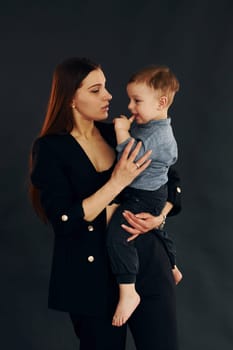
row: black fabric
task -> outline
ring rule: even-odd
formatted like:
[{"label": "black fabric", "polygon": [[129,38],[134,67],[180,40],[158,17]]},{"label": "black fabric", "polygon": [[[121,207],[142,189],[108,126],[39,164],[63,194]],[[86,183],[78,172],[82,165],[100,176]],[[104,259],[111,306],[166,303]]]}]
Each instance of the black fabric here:
[{"label": "black fabric", "polygon": [[[86,335],[90,325],[93,330],[93,339],[99,334],[103,334],[101,326],[95,322],[86,323],[86,319],[91,320],[90,316],[111,321],[118,298],[118,289],[114,277],[111,272],[106,247],[106,214],[105,209],[91,224],[83,220],[82,199],[93,193],[103,185],[111,175],[112,169],[101,173],[97,172],[83,150],[71,135],[67,134],[45,136],[36,140],[33,149],[33,168],[31,176],[32,181],[40,190],[42,204],[53,228],[55,236],[49,291],[49,308],[65,311],[74,314],[84,316],[86,331],[79,336],[83,344],[91,339]],[[155,251],[148,249],[153,247],[155,242],[160,242],[154,234],[147,233],[143,239],[147,242],[152,241],[150,246],[145,245],[141,250],[141,236],[136,243],[139,248],[139,261],[140,267],[137,284],[142,300],[148,295],[153,296],[161,289],[162,294],[166,295],[167,284],[163,285],[158,277],[158,266],[162,266],[161,273],[170,276],[171,270],[170,265],[166,263],[164,267],[162,259],[158,265],[159,254]],[[114,142],[112,125],[104,124],[97,124],[103,136]],[[165,320],[170,318],[170,298],[173,298],[172,294],[163,302],[168,306],[163,316]],[[158,316],[157,305],[152,303],[153,312]],[[157,245],[157,250],[165,251],[163,245]],[[62,221],[62,215],[66,215],[68,220]],[[173,188],[173,180],[168,184]],[[175,206],[176,195],[173,199]],[[89,257],[95,258],[90,262]],[[146,259],[145,255],[150,258]]]},{"label": "black fabric", "polygon": [[157,237],[161,239],[162,243],[164,244],[165,250],[166,250],[171,264],[171,268],[174,268],[176,264],[176,247],[173,240],[172,239],[166,230],[162,229],[157,229],[153,230],[153,232]]},{"label": "black fabric", "polygon": [[[107,246],[110,258],[113,273],[116,275],[117,283],[135,283],[139,265],[137,251],[135,247],[134,240],[129,242],[127,240],[131,235],[120,226],[127,223],[122,214],[123,210],[128,210],[136,214],[142,212],[148,212],[154,215],[159,215],[166,202],[167,196],[167,186],[165,185],[155,191],[149,191],[139,190],[129,187],[124,190],[121,197],[122,202],[113,215],[107,229]],[[166,250],[170,249],[169,245]],[[163,239],[163,235],[159,236]],[[163,244],[167,244],[165,240]]]},{"label": "black fabric", "polygon": [[[134,339],[137,350],[178,350],[177,328],[176,317],[176,309],[175,286],[173,277],[171,271],[169,259],[161,241],[152,232],[136,240],[136,244],[140,262],[140,269],[136,284],[136,288],[141,296],[141,302],[129,320],[128,324]],[[121,350],[125,340],[125,326],[121,327],[112,327],[110,318],[93,317],[71,314],[72,322],[77,336],[80,340],[80,350],[113,350]]]},{"label": "black fabric", "polygon": [[[40,190],[41,202],[55,233],[54,247],[49,292],[49,307],[70,312],[81,312],[85,314],[94,315],[102,312],[107,313],[112,309],[117,296],[113,277],[110,272],[105,241],[106,216],[105,209],[91,224],[95,231],[89,231],[88,227],[90,223],[86,222],[83,218],[82,199],[97,191],[108,179],[112,170],[99,173],[95,169],[83,150],[71,135],[67,134],[47,136],[37,139],[33,147],[33,167],[31,175],[32,182]],[[102,135],[114,145],[115,142],[113,124],[96,123]],[[88,256],[94,256],[95,261],[91,264],[88,260]],[[174,188],[173,178],[168,183],[168,187]],[[62,215],[66,215],[68,220],[62,221]],[[92,299],[92,289],[97,294]],[[178,196],[174,196],[172,200],[176,200]],[[175,189],[169,192],[175,193]]]},{"label": "black fabric", "polygon": [[[182,214],[167,219],[166,228],[174,235],[178,253],[177,258],[184,277],[177,290],[180,342],[180,350],[233,350],[232,332],[233,316],[232,308],[233,282],[232,248],[233,244],[232,223],[233,165],[232,157],[233,141],[232,65],[233,59],[233,0],[212,1],[208,0],[190,1],[172,0],[120,1],[28,1],[1,1],[0,21],[1,33],[1,222],[0,248],[1,286],[0,348],[8,350],[22,349],[27,350],[78,350],[78,344],[69,320],[65,314],[47,310],[46,304],[53,240],[53,232],[41,223],[33,211],[28,196],[28,157],[31,145],[42,125],[48,100],[53,69],[58,63],[71,56],[86,56],[95,61],[100,62],[107,80],[105,85],[113,97],[110,104],[109,119],[124,113],[129,117],[128,102],[125,86],[132,73],[149,64],[164,64],[169,66],[179,79],[180,87],[170,111],[172,122],[179,148],[179,157],[177,168],[182,179]],[[126,350],[135,350],[131,337]]]},{"label": "black fabric", "polygon": [[[114,281],[110,272],[105,241],[106,214],[105,210],[92,222],[86,222],[83,218],[82,199],[97,191],[109,178],[112,168],[101,173],[97,172],[80,146],[71,135],[67,134],[44,136],[35,142],[33,149],[33,167],[31,177],[33,183],[40,191],[42,204],[54,231],[55,237],[48,299],[49,307],[70,312],[80,312],[92,315],[103,313],[108,313],[115,297]],[[88,259],[89,256],[93,256],[95,260],[90,263]],[[67,221],[62,220],[63,215],[67,215]],[[88,231],[91,224],[94,231]],[[93,290],[95,290],[95,298],[93,298]]]},{"label": "black fabric", "polygon": [[136,288],[141,296],[141,302],[129,320],[128,324],[133,335],[137,350],[178,350],[176,312],[176,306],[175,285],[168,256],[162,243],[153,233],[148,233],[147,235],[141,236],[136,240],[136,245],[139,257],[139,262],[140,266],[136,284]]},{"label": "black fabric", "polygon": [[182,209],[181,204],[181,182],[180,177],[175,167],[176,166],[173,166],[169,168],[168,175],[168,184],[167,182],[168,190],[168,195],[167,199],[171,204],[172,202],[173,206],[171,210],[168,214],[168,216],[173,216],[178,214],[181,210]]},{"label": "black fabric", "polygon": [[113,327],[111,324],[111,319],[109,318],[93,317],[81,315],[79,316],[75,314],[70,314],[71,319],[75,333],[80,340],[80,350],[125,350],[126,336],[126,326],[120,327]]}]

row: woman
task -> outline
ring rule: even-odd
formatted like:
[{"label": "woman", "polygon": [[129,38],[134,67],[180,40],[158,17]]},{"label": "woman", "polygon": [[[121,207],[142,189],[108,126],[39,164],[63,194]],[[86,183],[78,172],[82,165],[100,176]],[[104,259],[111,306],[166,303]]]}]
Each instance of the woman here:
[{"label": "woman", "polygon": [[[116,164],[114,151],[115,141],[112,125],[100,123],[107,118],[111,96],[105,87],[105,77],[100,66],[85,59],[74,58],[65,61],[55,69],[46,118],[40,136],[33,144],[31,176],[31,194],[34,207],[41,217],[52,225],[55,235],[53,260],[49,291],[49,307],[59,310],[69,312],[76,333],[80,340],[80,350],[111,349],[123,350],[125,346],[126,327],[116,328],[111,325],[111,321],[118,297],[116,285],[110,271],[105,242],[106,220],[106,208],[118,194],[138,176],[150,163],[148,152],[136,162],[142,166],[138,167],[133,163],[140,148],[140,142],[131,154],[132,141],[128,146],[120,159]],[[163,246],[154,233],[150,232],[143,236],[139,236],[136,241],[140,262],[140,270],[137,287],[142,297],[141,305],[131,318],[129,323],[138,349],[151,349],[161,343],[161,349],[176,349],[174,285],[168,258]],[[136,217],[131,213],[124,213],[130,227],[124,228],[134,235],[147,232],[162,223],[163,218],[146,214]],[[169,200],[173,204],[176,200],[175,189],[176,177],[173,172],[173,177]],[[167,203],[167,212],[172,208],[172,204]],[[179,205],[173,207],[174,211],[179,210]]]}]

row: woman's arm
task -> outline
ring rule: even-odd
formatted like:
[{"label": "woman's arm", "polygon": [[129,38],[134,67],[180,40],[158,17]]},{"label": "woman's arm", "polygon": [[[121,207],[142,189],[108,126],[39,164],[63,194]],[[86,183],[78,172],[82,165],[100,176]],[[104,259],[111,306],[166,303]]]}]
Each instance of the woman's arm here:
[{"label": "woman's arm", "polygon": [[148,166],[150,162],[148,159],[150,152],[147,152],[141,159],[143,165],[139,170],[134,163],[134,159],[140,147],[140,143],[130,155],[129,154],[133,141],[129,144],[121,158],[116,165],[110,179],[106,184],[93,194],[87,198],[83,199],[74,198],[72,187],[63,169],[55,148],[52,147],[47,138],[39,139],[35,142],[32,153],[33,159],[33,165],[31,175],[31,180],[33,184],[40,192],[40,201],[48,219],[51,223],[56,233],[64,235],[71,234],[84,225],[84,221],[93,221],[98,215],[114,198],[114,197]]},{"label": "woman's arm", "polygon": [[[50,137],[44,137],[36,140],[33,145],[32,150],[31,182],[40,197],[38,199],[43,210],[48,223],[50,223],[53,227],[56,235],[71,235],[83,228],[84,221],[83,219],[84,213],[82,205],[82,199],[74,196],[71,185],[65,173],[61,159],[58,155],[56,139],[54,140]],[[60,145],[60,141],[58,141],[58,146]]]},{"label": "woman's arm", "polygon": [[180,178],[176,170],[172,166],[168,173],[168,184],[167,182],[168,190],[168,198],[166,203],[160,215],[158,216],[154,216],[148,213],[141,213],[134,215],[132,212],[126,211],[123,214],[130,226],[125,225],[121,226],[128,232],[133,235],[130,240],[135,238],[140,234],[142,234],[159,227],[164,221],[167,216],[176,215],[181,211],[181,191]]},{"label": "woman's arm", "polygon": [[171,202],[172,207],[168,214],[168,216],[170,216],[177,215],[181,210],[182,209],[181,204],[181,196],[182,192],[181,187],[181,180],[179,175],[177,171],[174,166],[173,166],[169,168],[168,175],[168,180],[167,184],[168,190],[168,196],[167,200],[170,204]]}]

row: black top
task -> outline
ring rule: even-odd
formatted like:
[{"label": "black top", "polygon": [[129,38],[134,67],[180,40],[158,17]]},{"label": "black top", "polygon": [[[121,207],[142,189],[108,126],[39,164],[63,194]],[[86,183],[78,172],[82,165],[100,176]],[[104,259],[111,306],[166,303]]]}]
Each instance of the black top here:
[{"label": "black top", "polygon": [[[102,312],[112,312],[117,298],[117,288],[110,270],[105,241],[106,227],[106,213],[104,209],[92,223],[88,222],[83,219],[84,214],[82,206],[82,200],[97,191],[109,179],[114,165],[108,171],[97,172],[82,148],[72,136],[68,133],[64,134],[43,136],[35,141],[32,152],[33,160],[33,167],[31,175],[31,181],[40,191],[41,203],[52,226],[55,235],[54,248],[49,294],[49,307],[75,313],[96,314]],[[172,168],[169,172],[168,192],[169,196],[168,200],[174,204],[172,214],[176,214],[180,209],[180,202],[179,177]],[[113,124],[95,123],[102,135],[111,146],[115,147],[116,142]]]}]

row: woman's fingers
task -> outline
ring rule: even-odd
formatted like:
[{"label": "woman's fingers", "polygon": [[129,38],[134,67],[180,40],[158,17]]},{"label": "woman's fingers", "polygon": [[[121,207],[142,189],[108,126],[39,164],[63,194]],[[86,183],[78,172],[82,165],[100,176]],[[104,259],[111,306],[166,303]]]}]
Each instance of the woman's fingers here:
[{"label": "woman's fingers", "polygon": [[146,226],[148,230],[151,230],[159,227],[162,223],[164,219],[162,214],[155,216],[149,213],[145,213],[143,212],[135,215],[137,218],[142,219],[143,219]]},{"label": "woman's fingers", "polygon": [[131,229],[123,227],[126,231],[132,234],[141,234],[146,233],[157,228],[161,225],[161,220],[162,216],[161,215],[157,216],[151,215],[153,214],[143,212],[141,213],[136,214],[136,215],[131,212],[127,210],[126,209],[123,213],[124,218],[126,219],[129,224]]},{"label": "woman's fingers", "polygon": [[121,225],[121,226],[124,230],[132,235],[138,235],[142,233],[138,230],[124,224]]},{"label": "woman's fingers", "polygon": [[136,167],[135,169],[139,171],[139,173],[140,173],[147,168],[146,167],[150,164],[151,160],[152,159],[148,159],[152,152],[153,151],[149,150],[135,163],[135,161],[136,158],[139,152],[142,145],[142,143],[140,140],[136,145],[136,147],[132,150],[133,144],[134,146],[135,141],[134,139],[130,139],[122,154],[121,159],[122,162],[127,161],[130,163],[128,164],[135,164]]},{"label": "woman's fingers", "polygon": [[[129,159],[129,161],[133,163],[135,160],[141,148],[142,144],[142,142],[140,141],[136,143],[136,145],[133,150],[132,150],[130,155],[128,159]],[[135,140],[134,141],[135,143]]]},{"label": "woman's fingers", "polygon": [[[138,142],[137,143],[135,147],[132,151],[129,157],[129,159],[131,162],[135,162],[135,160],[142,146],[142,142],[140,141]],[[137,160],[137,163],[141,165],[142,166],[143,164],[148,158],[152,152],[152,150],[148,150],[141,158]]]},{"label": "woman's fingers", "polygon": [[[148,159],[150,156],[152,152],[151,150],[148,150],[143,156],[136,161],[136,165],[137,164],[141,167],[138,169],[142,170],[140,169],[145,169],[151,161],[151,159]],[[134,159],[135,161],[135,158]]]},{"label": "woman's fingers", "polygon": [[143,220],[150,218],[151,216],[151,214],[149,213],[142,212],[134,215],[136,216],[136,217],[140,219],[145,219]]},{"label": "woman's fingers", "polygon": [[125,148],[122,154],[113,171],[112,176],[117,182],[119,184],[124,187],[128,185],[139,175],[148,167],[151,162],[151,159],[148,159],[152,151],[147,151],[140,159],[135,162],[136,157],[141,147],[141,142],[138,142],[135,148],[132,151],[133,145],[134,147],[135,139],[131,139]]},{"label": "woman's fingers", "polygon": [[[133,234],[134,234],[147,232],[148,230],[144,220],[136,217],[132,212],[124,210],[123,215],[124,217],[132,228],[134,230],[129,230],[132,232],[126,231]],[[134,231],[136,230],[137,232]]]},{"label": "woman's fingers", "polygon": [[[140,164],[138,160],[135,164],[136,166],[136,168],[137,172],[138,170],[138,175],[142,172],[148,167],[151,162],[151,159],[149,159],[145,161],[144,162],[141,166],[141,162]],[[148,156],[150,155],[149,153]]]},{"label": "woman's fingers", "polygon": [[[129,154],[133,145],[135,141],[134,139],[130,139],[130,140],[126,146],[121,156],[121,160],[127,160],[129,156]],[[140,150],[141,145],[139,148]]]},{"label": "woman's fingers", "polygon": [[127,242],[129,242],[135,239],[140,235],[138,234],[134,234],[129,238],[128,237]]},{"label": "woman's fingers", "polygon": [[150,156],[152,152],[152,150],[148,150],[144,155],[135,162],[135,160],[139,152],[142,145],[141,140],[140,143],[139,141],[134,149],[131,153],[128,159],[129,159],[130,162],[135,163],[136,167],[137,172],[138,170],[138,174],[139,174],[147,168],[151,162],[151,159],[148,159]]}]

